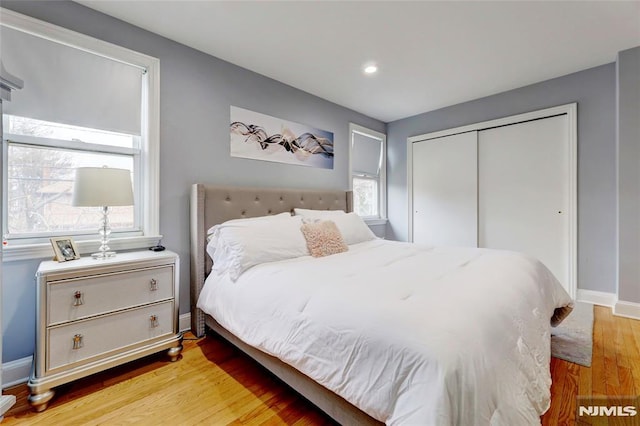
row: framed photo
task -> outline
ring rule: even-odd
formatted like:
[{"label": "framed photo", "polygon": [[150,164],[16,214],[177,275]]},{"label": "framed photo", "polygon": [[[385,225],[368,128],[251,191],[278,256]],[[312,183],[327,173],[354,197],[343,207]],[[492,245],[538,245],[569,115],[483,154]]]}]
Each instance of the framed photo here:
[{"label": "framed photo", "polygon": [[57,260],[59,262],[63,262],[78,259],[80,258],[79,252],[76,245],[74,241],[71,237],[55,237],[50,239],[55,255],[54,260]]}]

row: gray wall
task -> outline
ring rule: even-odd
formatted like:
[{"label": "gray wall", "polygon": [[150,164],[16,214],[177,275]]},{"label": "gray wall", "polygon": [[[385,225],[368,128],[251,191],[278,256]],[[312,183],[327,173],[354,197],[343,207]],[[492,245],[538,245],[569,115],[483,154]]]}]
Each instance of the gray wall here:
[{"label": "gray wall", "polygon": [[619,52],[617,63],[617,131],[618,165],[618,252],[619,259],[618,280],[618,298],[623,301],[640,303],[640,47]]},{"label": "gray wall", "polygon": [[[161,139],[160,160],[160,231],[164,235],[163,244],[181,256],[181,270],[180,313],[189,312],[188,193],[191,183],[200,182],[241,185],[347,189],[348,185],[348,129],[351,122],[385,133],[385,124],[340,106],[112,18],[72,2],[35,2],[1,1],[0,6],[156,57],[160,59]],[[229,156],[229,122],[230,104],[334,132],[335,153],[334,170],[329,170],[233,158]],[[6,262],[3,269],[3,361],[7,362],[31,355],[34,349],[35,290],[33,277],[37,268],[38,260]]]},{"label": "gray wall", "polygon": [[616,65],[612,63],[506,92],[388,123],[387,128],[388,148],[387,157],[389,238],[403,240],[408,238],[406,143],[407,137],[441,130],[574,102],[578,102],[578,288],[610,292],[616,292],[616,212],[615,105]]},{"label": "gray wall", "polygon": [[376,236],[382,238],[386,238],[386,230],[387,226],[383,224],[384,225],[369,225],[369,227]]}]

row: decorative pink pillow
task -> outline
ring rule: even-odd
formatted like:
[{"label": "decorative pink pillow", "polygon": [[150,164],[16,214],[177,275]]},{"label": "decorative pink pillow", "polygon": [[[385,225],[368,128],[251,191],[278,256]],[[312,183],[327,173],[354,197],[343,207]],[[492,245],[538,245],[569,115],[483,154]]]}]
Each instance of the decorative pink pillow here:
[{"label": "decorative pink pillow", "polygon": [[336,225],[333,221],[320,221],[309,223],[305,223],[301,226],[301,230],[305,238],[310,254],[314,257],[322,257],[348,251],[348,247]]}]

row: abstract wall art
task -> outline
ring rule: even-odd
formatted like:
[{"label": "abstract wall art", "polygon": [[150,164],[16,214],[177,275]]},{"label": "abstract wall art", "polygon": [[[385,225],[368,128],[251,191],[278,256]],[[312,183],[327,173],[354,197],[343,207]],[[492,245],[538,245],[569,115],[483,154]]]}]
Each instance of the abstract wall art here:
[{"label": "abstract wall art", "polygon": [[232,157],[237,157],[299,165],[329,169],[333,169],[333,133],[308,126],[237,107],[231,105],[230,114],[230,152]]}]

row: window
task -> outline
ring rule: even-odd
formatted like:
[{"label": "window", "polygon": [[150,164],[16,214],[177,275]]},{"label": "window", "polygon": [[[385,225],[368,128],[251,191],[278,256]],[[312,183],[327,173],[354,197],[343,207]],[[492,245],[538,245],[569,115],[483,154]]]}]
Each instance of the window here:
[{"label": "window", "polygon": [[350,155],[354,211],[371,223],[378,219],[386,219],[386,135],[352,124],[350,128],[351,141],[350,148]]},{"label": "window", "polygon": [[3,103],[2,130],[3,177],[2,198],[4,260],[10,260],[50,255],[49,237],[73,234],[81,251],[94,250],[101,209],[70,206],[76,167],[106,166],[130,170],[134,189],[134,206],[111,207],[110,219],[112,231],[110,245],[116,249],[141,248],[157,242],[158,236],[158,92],[159,63],[156,59],[3,9],[0,24],[0,38],[3,67],[24,81],[24,89],[12,92],[11,101]]},{"label": "window", "polygon": [[[74,174],[77,167],[86,166],[123,168],[130,170],[133,178],[140,168],[139,136],[130,135],[41,121],[7,114],[3,116],[4,137],[7,148],[6,220],[5,239],[32,239],[39,236],[78,235],[94,232],[102,213],[96,208],[71,207],[71,202]],[[140,220],[133,206],[111,207],[110,220],[113,233],[141,231]],[[134,182],[134,194],[137,189]]]}]

